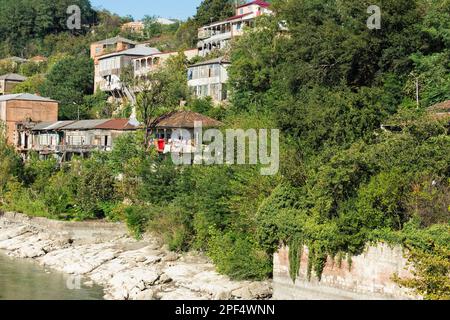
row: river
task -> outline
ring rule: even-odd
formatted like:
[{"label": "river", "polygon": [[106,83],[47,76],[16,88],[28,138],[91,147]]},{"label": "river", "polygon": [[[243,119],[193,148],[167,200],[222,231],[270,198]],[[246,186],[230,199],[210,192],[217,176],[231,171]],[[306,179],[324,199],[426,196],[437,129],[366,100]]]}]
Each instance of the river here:
[{"label": "river", "polygon": [[95,285],[91,287],[85,286],[81,279],[61,273],[47,270],[31,260],[23,259],[14,259],[9,257],[0,251],[0,300],[98,300],[103,299],[104,294],[102,288]]}]

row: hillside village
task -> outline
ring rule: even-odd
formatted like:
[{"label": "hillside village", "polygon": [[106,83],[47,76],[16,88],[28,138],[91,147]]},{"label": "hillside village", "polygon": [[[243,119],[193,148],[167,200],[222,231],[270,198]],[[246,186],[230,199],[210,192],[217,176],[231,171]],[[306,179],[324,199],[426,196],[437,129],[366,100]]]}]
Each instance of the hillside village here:
[{"label": "hillside village", "polygon": [[[47,12],[30,0],[0,2],[0,212],[13,212],[67,222],[122,222],[139,242],[150,232],[178,255],[194,251],[209,258],[217,272],[239,281],[273,281],[274,295],[283,298],[304,298],[305,292],[315,291],[319,297],[371,298],[390,299],[450,299],[450,107],[450,3],[443,1],[392,1],[383,3],[381,29],[368,28],[368,7],[373,4],[360,0],[262,1],[203,0],[193,16],[182,21],[147,15],[140,22],[92,6],[89,0],[39,0],[55,9]],[[259,174],[264,163],[176,166],[168,155],[180,151],[180,145],[193,153],[208,146],[196,144],[194,125],[200,121],[208,128],[241,130],[256,134],[268,129],[279,129],[279,172],[270,177]],[[84,12],[80,30],[66,30],[67,3],[76,2]],[[134,284],[123,297],[144,292]],[[178,129],[185,129],[189,136],[177,135]],[[45,252],[32,246],[32,252]]]},{"label": "hillside village", "polygon": [[[115,140],[121,133],[139,130],[153,130],[154,138],[151,142],[159,152],[170,152],[171,148],[179,142],[172,137],[171,131],[181,128],[170,126],[170,119],[181,115],[172,112],[162,117],[167,123],[163,133],[158,132],[158,123],[154,123],[155,128],[145,128],[136,120],[136,97],[142,89],[141,85],[146,85],[147,75],[164,67],[170,57],[181,55],[189,61],[202,57],[199,62],[190,64],[186,76],[187,85],[195,98],[209,98],[216,104],[223,104],[228,100],[227,69],[231,62],[225,57],[210,59],[205,58],[215,52],[225,52],[230,47],[232,39],[242,35],[244,29],[255,26],[255,21],[259,16],[272,14],[269,3],[257,0],[236,7],[234,16],[199,28],[197,48],[189,49],[179,52],[162,52],[146,43],[140,43],[119,36],[90,44],[90,56],[94,63],[94,93],[100,91],[106,93],[109,101],[116,101],[120,107],[130,102],[133,109],[129,119],[80,120],[76,119],[60,121],[58,117],[58,101],[42,97],[31,92],[11,94],[14,88],[20,83],[24,82],[27,78],[18,74],[6,74],[0,76],[1,86],[2,119],[7,124],[7,138],[26,159],[28,151],[36,151],[43,159],[49,156],[54,156],[60,161],[71,159],[73,155],[87,156],[90,152],[111,150]],[[143,23],[123,24],[121,29],[137,33],[143,31]],[[193,129],[195,121],[202,121],[202,115],[193,113],[184,117],[191,119],[182,129]],[[121,79],[128,68],[131,68],[134,81],[127,83]],[[19,64],[28,60],[10,57],[6,59]],[[43,57],[34,57],[29,60],[38,63],[45,61]],[[193,137],[183,142],[193,146]],[[180,110],[181,114],[188,112]]]}]

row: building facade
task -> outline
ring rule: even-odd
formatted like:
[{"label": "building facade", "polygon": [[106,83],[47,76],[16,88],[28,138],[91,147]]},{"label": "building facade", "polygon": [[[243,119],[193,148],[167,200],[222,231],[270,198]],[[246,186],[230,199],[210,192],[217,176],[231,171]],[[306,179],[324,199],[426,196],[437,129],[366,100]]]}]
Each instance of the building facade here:
[{"label": "building facade", "polygon": [[11,74],[7,74],[0,76],[0,95],[10,94],[12,93],[14,88],[19,84],[25,81],[27,78],[23,76],[18,74],[10,73]]},{"label": "building facade", "polygon": [[143,35],[145,26],[144,23],[142,21],[134,21],[123,24],[121,27],[121,31],[124,32],[129,32],[139,34]]},{"label": "building facade", "polygon": [[[135,77],[139,77],[144,76],[151,72],[155,71],[164,66],[167,61],[170,57],[175,56],[179,54],[179,52],[175,51],[173,52],[169,52],[157,53],[147,56],[137,58],[133,59],[134,75]],[[198,51],[195,47],[194,49],[185,50],[184,54],[188,60],[198,56]]]},{"label": "building facade", "polygon": [[16,149],[20,150],[24,155],[24,158],[29,151],[34,151],[38,153],[41,158],[53,157],[61,161],[68,161],[75,155],[84,157],[89,155],[94,151],[111,151],[115,142],[118,137],[125,133],[137,130],[139,126],[130,124],[129,119],[106,119],[102,120],[59,121],[49,122],[41,122],[37,123],[29,122],[17,123],[17,134],[20,138],[16,142]]},{"label": "building facade", "polygon": [[122,37],[116,37],[92,43],[90,47],[90,55],[94,62],[94,91],[97,92],[99,86],[103,79],[100,75],[99,68],[99,57],[104,55],[123,51],[134,48],[138,44],[135,42]]},{"label": "building facade", "polygon": [[112,95],[118,94],[118,98],[124,93],[121,78],[120,80],[122,74],[127,67],[132,67],[133,60],[138,58],[160,53],[158,49],[149,47],[143,44],[135,47],[136,48],[104,55],[98,58],[98,68],[96,71],[96,78],[98,82],[95,89],[110,93]]},{"label": "building facade", "polygon": [[230,64],[230,62],[223,58],[214,59],[202,62],[192,65],[188,68],[188,85],[195,97],[200,98],[211,97],[214,102],[219,103],[228,100],[228,87],[227,89],[228,74],[227,69]]},{"label": "building facade", "polygon": [[[154,126],[149,128],[152,139],[150,143],[158,152],[163,153],[194,152],[199,148],[203,148],[204,146],[195,144],[199,139],[195,132],[195,127],[196,123],[201,123],[203,128],[216,128],[220,127],[224,124],[214,119],[195,112],[182,110],[183,111],[175,111],[165,114],[154,121]],[[184,133],[179,129],[183,129]]]},{"label": "building facade", "polygon": [[19,136],[17,133],[17,124],[25,122],[33,122],[54,121],[58,121],[58,111],[59,105],[57,101],[51,99],[24,93],[22,94],[13,94],[0,96],[0,119],[5,125],[7,141],[11,144],[16,145],[20,145]]},{"label": "building facade", "polygon": [[242,34],[245,27],[254,27],[256,18],[263,15],[266,15],[274,13],[270,9],[270,4],[264,1],[256,0],[240,6],[236,8],[235,16],[229,18],[224,21],[217,22],[201,27],[198,31],[198,48],[200,56],[205,56],[215,50],[226,49],[231,39]]}]

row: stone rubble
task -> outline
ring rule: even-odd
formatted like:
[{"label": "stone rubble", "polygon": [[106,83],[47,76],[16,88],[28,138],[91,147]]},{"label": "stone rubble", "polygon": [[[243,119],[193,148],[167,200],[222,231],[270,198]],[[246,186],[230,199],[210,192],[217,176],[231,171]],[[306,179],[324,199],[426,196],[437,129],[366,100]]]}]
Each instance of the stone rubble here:
[{"label": "stone rubble", "polygon": [[87,278],[86,284],[91,286],[95,283],[102,286],[105,292],[105,299],[116,300],[227,300],[235,299],[237,300],[270,299],[272,295],[271,283],[267,281],[259,282],[253,281],[232,281],[227,277],[217,273],[214,266],[201,254],[191,253],[180,255],[169,251],[155,239],[151,237],[147,237],[141,241],[137,241],[127,236],[108,241],[90,244],[78,244],[71,239],[62,237],[49,230],[36,229],[30,224],[18,222],[13,222],[0,216],[0,249],[12,257],[33,259],[47,268],[74,275],[79,275]]}]

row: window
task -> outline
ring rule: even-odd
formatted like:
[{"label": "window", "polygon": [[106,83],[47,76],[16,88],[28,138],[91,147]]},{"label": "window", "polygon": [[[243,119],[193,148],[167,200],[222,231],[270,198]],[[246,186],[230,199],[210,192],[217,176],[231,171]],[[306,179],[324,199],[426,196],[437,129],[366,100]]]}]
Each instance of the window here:
[{"label": "window", "polygon": [[241,15],[244,14],[244,9],[242,8],[241,7],[240,12]]}]

